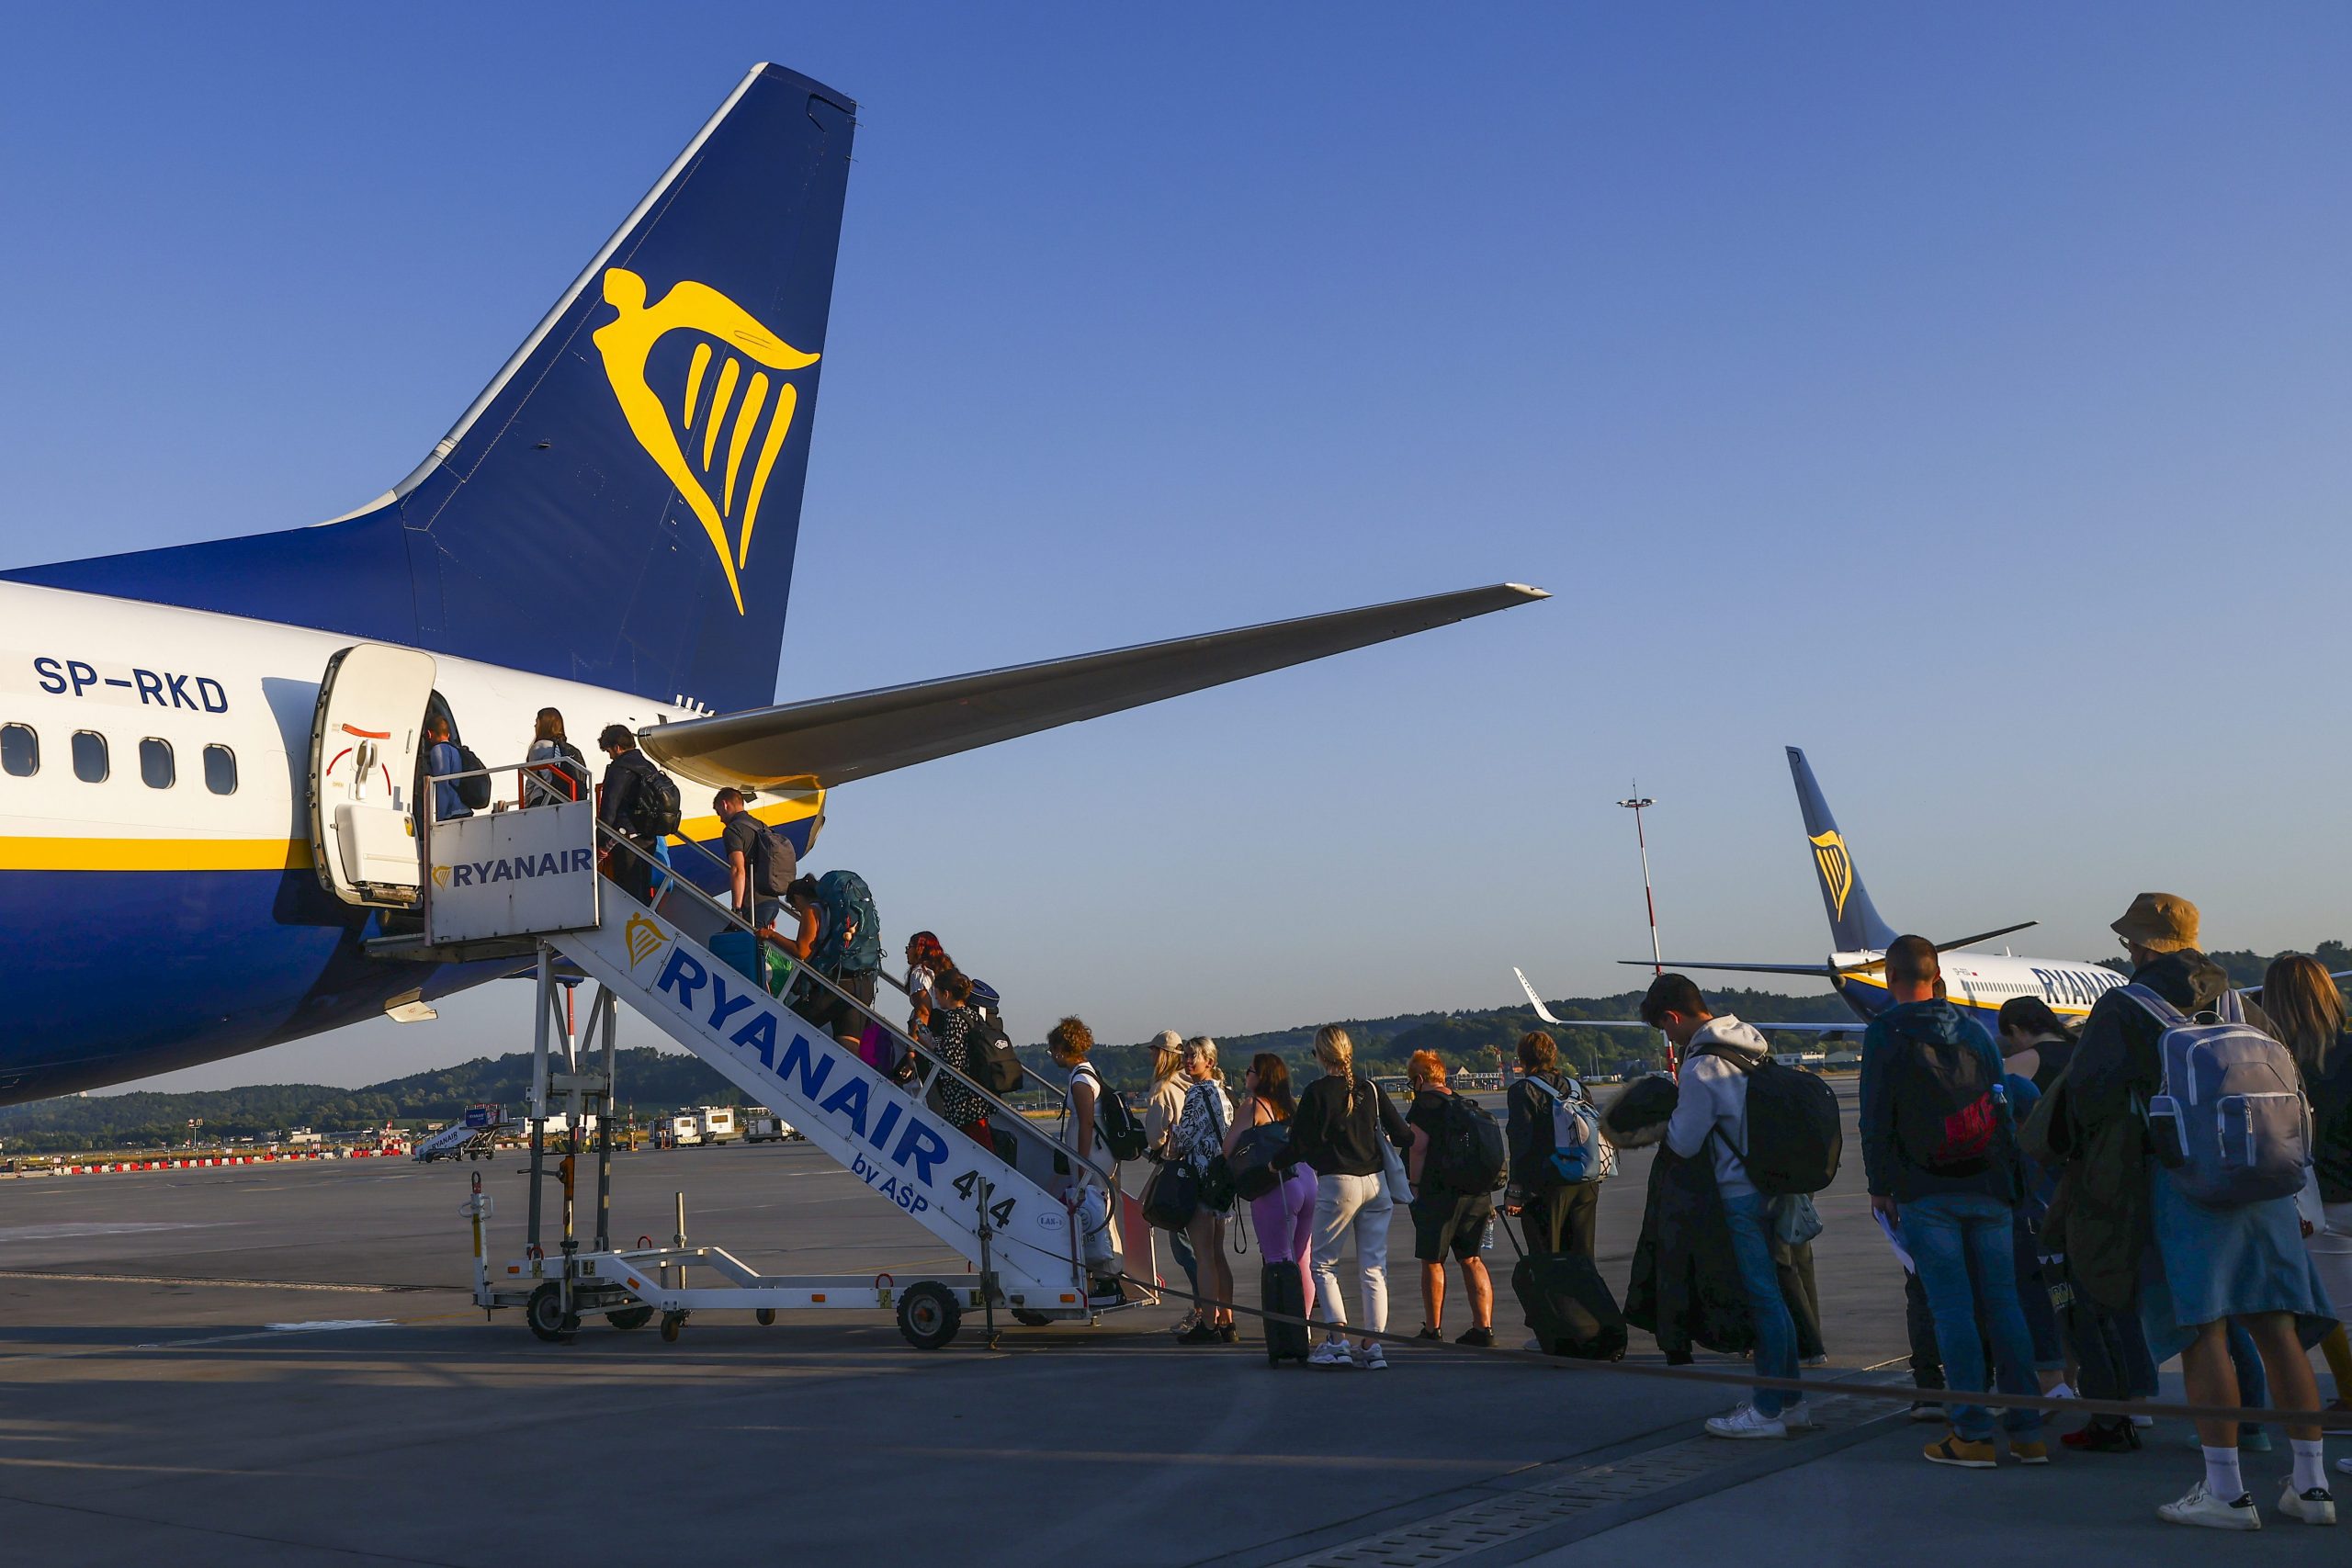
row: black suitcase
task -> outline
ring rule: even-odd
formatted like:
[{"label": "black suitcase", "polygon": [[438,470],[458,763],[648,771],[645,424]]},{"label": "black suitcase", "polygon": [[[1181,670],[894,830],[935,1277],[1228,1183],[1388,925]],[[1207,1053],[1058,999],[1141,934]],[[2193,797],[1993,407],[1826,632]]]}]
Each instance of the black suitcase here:
[{"label": "black suitcase", "polygon": [[[1512,1287],[1534,1337],[1549,1354],[1595,1360],[1618,1360],[1625,1355],[1628,1342],[1626,1325],[1613,1295],[1592,1259],[1583,1254],[1565,1251],[1527,1254],[1522,1251],[1512,1275]],[[1515,1250],[1520,1239],[1512,1235]]]},{"label": "black suitcase", "polygon": [[[1261,1305],[1265,1312],[1304,1319],[1306,1303],[1301,1269],[1295,1261],[1264,1263],[1261,1272]],[[1262,1322],[1269,1366],[1279,1366],[1285,1359],[1306,1363],[1310,1350],[1310,1331],[1303,1325],[1266,1319]]]}]

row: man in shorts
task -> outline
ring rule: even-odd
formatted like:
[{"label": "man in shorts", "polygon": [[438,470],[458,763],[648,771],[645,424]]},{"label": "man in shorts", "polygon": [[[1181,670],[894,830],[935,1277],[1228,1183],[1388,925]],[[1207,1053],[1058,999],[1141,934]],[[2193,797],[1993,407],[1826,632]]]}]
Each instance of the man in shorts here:
[{"label": "man in shorts", "polygon": [[1483,1255],[1494,1210],[1492,1193],[1461,1194],[1442,1182],[1431,1166],[1431,1151],[1441,1139],[1447,1118],[1457,1111],[1444,1064],[1433,1052],[1415,1051],[1408,1064],[1408,1080],[1415,1094],[1406,1118],[1413,1141],[1407,1169],[1416,1193],[1410,1208],[1424,1303],[1424,1321],[1417,1338],[1441,1341],[1445,1287],[1444,1258],[1450,1250],[1462,1272],[1473,1322],[1455,1342],[1475,1347],[1493,1346],[1494,1288]]}]

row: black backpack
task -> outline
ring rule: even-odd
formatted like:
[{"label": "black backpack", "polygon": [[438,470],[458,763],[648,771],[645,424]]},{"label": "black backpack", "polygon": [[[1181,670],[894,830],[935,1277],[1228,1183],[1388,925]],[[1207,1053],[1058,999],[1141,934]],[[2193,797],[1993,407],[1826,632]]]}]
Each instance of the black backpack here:
[{"label": "black backpack", "polygon": [[637,837],[650,839],[662,838],[678,830],[682,817],[682,798],[676,783],[649,761],[639,771],[637,789],[631,798],[629,830]]},{"label": "black backpack", "polygon": [[1769,1055],[1753,1064],[1728,1053],[1707,1051],[1738,1068],[1747,1077],[1747,1148],[1736,1151],[1757,1191],[1772,1196],[1807,1195],[1826,1189],[1834,1180],[1842,1155],[1842,1128],[1835,1092],[1819,1076],[1781,1064]]},{"label": "black backpack", "polygon": [[975,1012],[967,1041],[971,1077],[985,1089],[1001,1097],[1019,1090],[1026,1075],[1015,1049],[999,1018]]},{"label": "black backpack", "polygon": [[1485,1196],[1502,1185],[1508,1156],[1503,1129],[1487,1111],[1458,1093],[1446,1094],[1437,1133],[1425,1157],[1425,1168],[1433,1174],[1436,1183],[1462,1196]]},{"label": "black backpack", "polygon": [[1905,1158],[1924,1169],[1947,1176],[1972,1176],[1988,1168],[2001,1121],[1992,1093],[1996,1076],[1981,1053],[1966,1041],[1949,1042],[1923,1039],[1898,1029],[1889,1031],[1902,1043],[1902,1054],[1893,1065],[1899,1073],[1894,1099],[1896,1142]]},{"label": "black backpack", "polygon": [[492,782],[480,758],[470,748],[458,743],[457,747],[461,768],[470,775],[453,781],[459,800],[470,809],[476,811],[487,810],[492,804]]},{"label": "black backpack", "polygon": [[1123,1096],[1104,1084],[1091,1064],[1086,1064],[1088,1076],[1093,1079],[1096,1095],[1095,1109],[1096,1128],[1102,1145],[1116,1162],[1126,1162],[1141,1157],[1147,1144],[1144,1126],[1125,1102]]}]

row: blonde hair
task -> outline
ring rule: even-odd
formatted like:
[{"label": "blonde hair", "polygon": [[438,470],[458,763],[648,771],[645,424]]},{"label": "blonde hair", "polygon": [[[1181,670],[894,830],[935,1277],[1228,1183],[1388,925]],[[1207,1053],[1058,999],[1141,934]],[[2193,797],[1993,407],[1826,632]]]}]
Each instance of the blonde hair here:
[{"label": "blonde hair", "polygon": [[2290,1048],[2306,1079],[2318,1077],[2346,1022],[2346,1006],[2335,981],[2315,959],[2304,954],[2285,954],[2271,962],[2265,977],[2260,1004],[2281,1042]]},{"label": "blonde hair", "polygon": [[1214,1040],[1205,1036],[1197,1036],[1185,1041],[1182,1049],[1186,1055],[1197,1055],[1205,1058],[1209,1067],[1208,1080],[1221,1083],[1223,1076],[1219,1066],[1217,1047]]},{"label": "blonde hair", "polygon": [[1156,1084],[1176,1077],[1182,1068],[1183,1044],[1181,1037],[1173,1030],[1163,1030],[1153,1039],[1152,1081]]},{"label": "blonde hair", "polygon": [[1443,1086],[1447,1083],[1448,1070],[1442,1060],[1432,1051],[1423,1049],[1413,1052],[1408,1059],[1407,1073],[1408,1081],[1417,1079],[1433,1086]]},{"label": "blonde hair", "polygon": [[1346,1081],[1345,1102],[1346,1113],[1352,1115],[1354,1073],[1352,1061],[1353,1044],[1349,1033],[1339,1025],[1326,1025],[1317,1030],[1313,1042],[1313,1054],[1329,1076],[1342,1077]]}]

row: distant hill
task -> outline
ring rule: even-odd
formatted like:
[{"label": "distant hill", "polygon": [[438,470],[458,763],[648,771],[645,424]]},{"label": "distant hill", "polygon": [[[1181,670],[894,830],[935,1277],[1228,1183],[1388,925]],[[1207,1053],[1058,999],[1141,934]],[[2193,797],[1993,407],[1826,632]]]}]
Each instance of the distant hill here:
[{"label": "distant hill", "polygon": [[[349,1089],[320,1085],[266,1085],[222,1090],[72,1098],[0,1109],[0,1141],[11,1154],[154,1146],[184,1141],[189,1118],[201,1118],[207,1138],[259,1137],[297,1125],[334,1133],[400,1122],[450,1122],[474,1102],[522,1103],[528,1087],[530,1057],[520,1052]],[[1434,1050],[1453,1067],[1492,1068],[1498,1047],[1508,1061],[1521,1033],[1540,1026],[1532,1009],[1522,1006],[1337,1020],[1356,1042],[1358,1060],[1369,1073],[1395,1074],[1416,1049]],[[740,1103],[741,1097],[728,1082],[693,1057],[639,1047],[618,1052],[616,1065],[623,1102],[644,1114],[683,1105]],[[1658,1036],[1645,1031],[1568,1026],[1546,1027],[1577,1071],[1594,1074],[1657,1061]],[[1715,1006],[1770,1031],[1772,1021],[1830,1021],[1843,1019],[1845,1005],[1831,994],[1792,996],[1751,989],[1709,989]],[[1311,1073],[1311,1041],[1318,1023],[1219,1038],[1220,1055],[1234,1082],[1252,1055],[1270,1051],[1284,1056],[1295,1074]],[[1563,998],[1545,1004],[1561,1019],[1634,1018],[1642,991],[1636,988],[1605,998]],[[1139,1045],[1125,1043],[1101,1047],[1098,1062],[1110,1082],[1122,1089],[1144,1088],[1149,1064]],[[2232,950],[2213,954],[2238,985],[2258,984],[2271,955]],[[2352,970],[2352,946],[2331,940],[2311,951],[2330,970]],[[1041,1046],[1029,1046],[1021,1055],[1040,1073],[1055,1074]],[[1792,1047],[1808,1036],[1783,1035]]]}]

